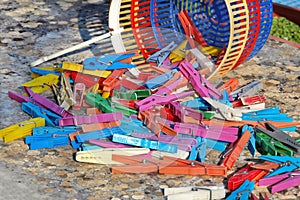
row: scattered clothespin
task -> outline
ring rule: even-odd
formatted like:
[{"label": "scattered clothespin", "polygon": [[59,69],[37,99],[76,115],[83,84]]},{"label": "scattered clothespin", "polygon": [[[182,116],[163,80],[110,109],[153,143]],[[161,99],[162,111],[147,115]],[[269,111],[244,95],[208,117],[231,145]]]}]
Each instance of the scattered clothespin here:
[{"label": "scattered clothespin", "polygon": [[159,68],[168,57],[169,55],[173,50],[176,46],[175,42],[173,40],[172,42],[168,44],[168,45],[164,47],[160,50],[154,53],[147,58],[147,62],[153,63],[157,63],[156,64]]},{"label": "scattered clothespin", "polygon": [[193,145],[191,151],[190,150],[190,155],[188,159],[189,160],[196,160],[202,162],[204,162],[206,155],[206,139],[200,137],[196,137],[197,143],[198,144]]},{"label": "scattered clothespin", "polygon": [[300,144],[294,139],[291,136],[284,132],[279,129],[276,128],[276,127],[269,123],[265,123],[266,129],[259,127],[257,127],[255,128],[257,132],[261,132],[265,134],[286,145],[292,149],[297,153],[300,153]]},{"label": "scattered clothespin", "polygon": [[0,130],[0,138],[3,138],[3,142],[6,143],[7,143],[13,140],[25,137],[26,136],[31,135],[32,133],[33,128],[43,126],[45,126],[45,119],[40,117],[36,118],[31,118],[33,119],[23,121],[16,124],[12,125]]},{"label": "scattered clothespin", "polygon": [[40,107],[40,106],[34,104],[29,102],[23,102],[22,105],[22,110],[28,114],[33,118],[40,117],[45,119],[46,126],[57,126],[58,124],[58,120],[62,117],[50,111]]},{"label": "scattered clothespin", "polygon": [[254,105],[259,104],[263,104],[263,106],[266,101],[266,98],[262,95],[254,95],[256,96],[241,97],[237,100],[233,102],[232,101],[232,106],[235,107],[240,107]]},{"label": "scattered clothespin", "polygon": [[238,200],[236,199],[243,200],[248,200],[249,198],[249,196],[254,189],[254,182],[247,180],[241,185],[241,186],[230,194],[226,199],[227,200]]},{"label": "scattered clothespin", "polygon": [[151,95],[151,91],[149,90],[136,90],[124,91],[114,90],[114,95],[113,97],[118,99],[131,100],[136,100],[145,98]]},{"label": "scattered clothespin", "polygon": [[42,126],[44,127],[39,127],[33,128],[32,135],[36,136],[38,135],[53,134],[57,134],[61,135],[63,134],[68,135],[68,134],[73,132],[78,131],[78,128],[74,126],[59,127],[59,126],[52,127],[46,126]]},{"label": "scattered clothespin", "polygon": [[69,143],[69,139],[68,135],[62,134],[63,135],[57,134],[47,134],[43,135],[27,136],[26,135],[25,142],[27,144],[29,144],[29,148],[30,150],[34,150],[42,148],[54,148],[63,146],[67,146]]},{"label": "scattered clothespin", "polygon": [[248,143],[248,149],[253,157],[255,156],[256,150],[256,137],[255,132],[252,126],[244,125],[242,129],[243,134],[247,129],[251,134],[251,136]]},{"label": "scattered clothespin", "polygon": [[188,40],[184,40],[184,41],[175,48],[174,48],[172,52],[170,53],[169,58],[172,64],[173,63],[178,62],[183,60],[186,57],[187,53],[186,47],[188,43]]},{"label": "scattered clothespin", "polygon": [[224,84],[217,88],[219,90],[225,90],[230,94],[236,89],[239,83],[239,79],[235,78],[230,78],[229,80],[224,83]]},{"label": "scattered clothespin", "polygon": [[274,194],[274,193],[282,191],[289,188],[299,186],[300,184],[300,170],[296,171],[286,173],[279,175],[274,176],[265,178],[259,180],[259,186],[271,186],[271,193]]},{"label": "scattered clothespin", "polygon": [[114,155],[118,155],[131,156],[136,155],[145,154],[149,153],[149,149],[145,148],[106,148],[102,149],[81,151],[76,152],[75,158],[77,162],[94,163],[98,164],[119,165],[123,163],[121,163],[113,160],[112,157]]},{"label": "scattered clothespin", "polygon": [[102,82],[103,86],[103,93],[102,95],[104,98],[108,98],[110,96],[110,92],[118,85],[120,81],[119,78],[120,77],[123,75],[126,70],[127,69],[118,69],[116,70],[115,70]]},{"label": "scattered clothespin", "polygon": [[22,85],[22,86],[31,88],[32,91],[36,93],[41,93],[50,89],[52,85],[53,84],[57,84],[59,80],[59,76],[52,74],[46,74],[48,75],[41,76],[34,79],[30,81],[23,84]]},{"label": "scattered clothespin", "polygon": [[234,100],[238,99],[240,97],[252,96],[259,92],[259,91],[263,89],[263,84],[261,82],[257,81],[254,81],[250,83],[230,93],[230,94]]},{"label": "scattered clothespin", "polygon": [[83,65],[74,63],[67,62],[63,62],[62,65],[62,69],[71,71],[82,72],[83,70]]},{"label": "scattered clothespin", "polygon": [[97,57],[93,57],[91,58],[85,59],[83,63],[84,65],[84,69],[93,70],[111,70],[127,68],[131,68],[136,67],[135,65],[122,62],[118,62],[125,59],[130,58],[136,54],[134,53],[130,53],[128,54],[108,54]]},{"label": "scattered clothespin", "polygon": [[73,95],[76,102],[72,105],[72,109],[76,110],[80,110],[81,107],[83,103],[84,97],[85,85],[82,83],[78,83],[74,84],[74,90]]},{"label": "scattered clothespin", "polygon": [[145,87],[149,88],[147,89],[152,89],[162,85],[172,78],[176,73],[177,71],[178,70],[175,69],[171,70],[167,72],[149,80],[144,83]]},{"label": "scattered clothespin", "polygon": [[197,98],[196,98],[192,100],[185,101],[180,104],[182,104],[188,107],[195,109],[204,111],[209,110],[211,110],[211,105],[204,100],[203,98],[199,97]]},{"label": "scattered clothespin", "polygon": [[[121,124],[120,120],[116,120],[118,121],[103,122],[88,124],[82,124],[81,127],[82,131],[85,132],[89,132],[93,131],[100,130],[107,128],[115,127],[116,126],[120,126]],[[101,114],[100,112],[99,114]]]},{"label": "scattered clothespin", "polygon": [[164,188],[164,195],[167,199],[168,200],[181,200],[183,199],[188,200],[192,200],[196,199],[201,200],[208,200],[221,199],[225,198],[226,192],[224,186],[217,186],[211,185],[213,186],[198,186],[184,187],[168,188]]},{"label": "scattered clothespin", "polygon": [[[207,70],[207,68],[209,72],[213,72],[214,68],[215,68],[215,64],[205,55],[198,49],[199,47],[198,48],[194,48],[190,50],[190,54],[191,52],[192,54],[196,59],[196,60],[199,65],[197,68],[198,70],[198,67],[201,73],[203,70]],[[220,90],[219,88],[218,90]]]},{"label": "scattered clothespin", "polygon": [[[47,67],[39,68],[31,67],[30,69],[32,73],[42,76],[49,74],[53,74],[57,76],[60,76],[62,71],[61,68],[51,67]],[[31,77],[34,78],[38,78],[36,77]]]},{"label": "scattered clothespin", "polygon": [[103,148],[133,148],[132,146],[118,143],[115,143],[110,141],[106,141],[99,139],[90,139],[87,141],[91,144],[96,145]]}]

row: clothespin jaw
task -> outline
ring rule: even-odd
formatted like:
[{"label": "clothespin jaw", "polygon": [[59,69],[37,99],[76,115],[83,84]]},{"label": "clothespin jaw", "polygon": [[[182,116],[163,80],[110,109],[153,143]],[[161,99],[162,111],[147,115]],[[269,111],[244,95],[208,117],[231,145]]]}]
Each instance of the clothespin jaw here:
[{"label": "clothespin jaw", "polygon": [[131,68],[136,67],[135,65],[122,62],[117,62],[128,58],[130,58],[136,54],[134,53],[129,53],[127,54],[107,54],[102,56],[89,58],[84,60],[83,65],[84,63],[84,69],[91,70],[113,70],[127,68]]},{"label": "clothespin jaw", "polygon": [[251,136],[248,143],[248,149],[253,157],[255,156],[256,150],[256,137],[255,132],[252,126],[244,125],[242,129],[243,134],[247,129],[251,134]]},{"label": "clothespin jaw", "polygon": [[7,143],[16,139],[22,138],[28,135],[31,135],[32,133],[33,128],[43,126],[45,126],[45,119],[40,117],[36,118],[31,118],[33,119],[23,121],[16,124],[12,125],[0,130],[0,138],[3,138],[3,142],[6,143]]},{"label": "clothespin jaw", "polygon": [[175,48],[174,49],[171,53],[170,52],[169,58],[172,64],[173,63],[178,62],[183,60],[186,56],[187,55],[187,51],[186,47],[188,43],[188,40],[185,40]]},{"label": "clothespin jaw", "polygon": [[50,89],[52,85],[53,84],[57,84],[58,82],[59,76],[52,74],[46,74],[48,75],[41,76],[34,79],[30,81],[23,84],[22,85],[22,86],[31,88],[32,91],[36,93],[41,93]]},{"label": "clothespin jaw", "polygon": [[196,137],[197,143],[196,145],[192,146],[192,147],[189,158],[187,159],[192,160],[197,160],[201,162],[204,162],[206,155],[206,139],[200,137]]}]

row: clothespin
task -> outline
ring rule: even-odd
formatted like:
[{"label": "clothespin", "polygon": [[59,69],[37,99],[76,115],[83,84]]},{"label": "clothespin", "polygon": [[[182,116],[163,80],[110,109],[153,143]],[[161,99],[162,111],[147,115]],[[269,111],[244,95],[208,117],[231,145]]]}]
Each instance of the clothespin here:
[{"label": "clothespin", "polygon": [[63,134],[68,135],[68,134],[73,132],[78,131],[78,128],[74,126],[69,126],[63,127],[55,126],[57,127],[42,126],[44,127],[39,127],[33,128],[32,135],[36,136],[38,135],[53,134],[57,134],[61,135]]},{"label": "clothespin", "polygon": [[220,93],[208,80],[196,71],[190,63],[186,61],[182,61],[184,62],[181,62],[179,68],[180,70],[187,79],[191,81],[190,82],[193,87],[201,97],[213,97],[217,99],[220,99],[221,94]]},{"label": "clothespin", "polygon": [[110,93],[119,83],[120,82],[119,77],[120,77],[125,73],[126,69],[116,69],[118,70],[114,70],[110,76],[105,79],[102,84],[103,84],[103,92],[102,96],[105,98],[108,98],[110,94]]},{"label": "clothespin", "polygon": [[130,58],[136,54],[134,53],[130,53],[128,54],[108,54],[97,57],[93,57],[91,58],[85,59],[83,63],[84,67],[84,69],[93,70],[114,70],[118,69],[131,68],[136,67],[135,65],[122,62],[117,62],[128,58]]},{"label": "clothespin", "polygon": [[275,170],[273,170],[265,177],[271,177],[280,174],[288,172],[291,172],[299,168],[300,166],[300,158],[296,157],[286,156],[269,156],[263,155],[258,157],[260,159],[272,162],[277,163],[281,166]]},{"label": "clothespin", "polygon": [[205,110],[203,111],[210,110],[211,110],[211,105],[204,100],[203,98],[199,97],[194,99],[186,101],[185,101],[180,104],[182,104],[188,107],[199,110]]},{"label": "clothespin", "polygon": [[58,121],[61,117],[58,115],[39,106],[29,102],[23,102],[22,105],[22,110],[28,114],[32,117],[34,118],[39,117],[41,117],[45,119],[46,126],[56,126],[58,125]]},{"label": "clothespin", "polygon": [[124,135],[116,134],[114,134],[112,140],[114,142],[136,146],[140,147],[153,149],[156,150],[164,151],[172,153],[176,153],[179,146],[175,145],[162,142],[154,141],[155,140],[142,139]]},{"label": "clothespin", "polygon": [[233,102],[232,101],[232,106],[235,107],[240,107],[254,105],[259,104],[263,104],[263,106],[266,101],[266,98],[262,95],[254,95],[256,96],[245,97],[241,97],[237,100]]},{"label": "clothespin", "polygon": [[110,142],[111,141],[106,141],[99,139],[90,139],[87,141],[91,144],[96,145],[102,148],[133,148],[132,146],[118,143]]},{"label": "clothespin", "polygon": [[169,157],[166,156],[162,159],[170,163],[168,165],[160,166],[159,171],[159,173],[164,174],[169,174],[188,175],[197,175],[226,176],[227,171],[225,167],[213,164],[207,164],[200,162],[192,160],[187,160]]},{"label": "clothespin", "polygon": [[227,200],[248,200],[249,198],[250,193],[254,190],[254,182],[247,180],[241,185],[241,186],[230,194],[226,199]]},{"label": "clothespin", "polygon": [[208,200],[221,199],[225,198],[226,192],[224,186],[217,186],[213,185],[211,186],[198,186],[184,187],[168,188],[164,188],[164,195],[167,199],[168,200],[183,200],[181,199],[190,200],[196,199],[201,200]]},{"label": "clothespin", "polygon": [[[199,68],[201,70],[207,70],[208,68],[209,72],[213,72],[214,68],[215,68],[215,64],[205,55],[200,51],[199,50],[198,48],[194,48],[190,50],[190,54],[191,52],[192,54],[196,59],[196,60],[199,65],[200,66],[196,68]],[[219,88],[218,90],[220,90]]]},{"label": "clothespin", "polygon": [[217,88],[219,90],[225,90],[230,94],[236,89],[239,83],[239,79],[235,78],[230,78],[229,80],[224,83],[224,84]]},{"label": "clothespin", "polygon": [[187,51],[186,47],[188,43],[188,40],[185,40],[175,48],[174,49],[171,53],[170,52],[169,58],[172,64],[173,63],[178,62],[183,60],[186,56],[187,55]]},{"label": "clothespin", "polygon": [[[208,46],[208,45],[202,35],[198,28],[196,27],[189,16],[188,11],[184,10],[183,10],[179,12],[178,16],[179,20],[180,20],[185,32],[191,48],[194,48],[199,45],[204,46]],[[194,43],[197,42],[198,44]]]},{"label": "clothespin", "polygon": [[187,79],[184,78],[180,72],[176,72],[173,77],[173,78],[168,81],[157,90],[154,94],[157,95],[165,95],[169,94],[173,92],[178,88],[179,88],[186,84],[185,83]]},{"label": "clothespin", "polygon": [[85,99],[88,104],[94,107],[99,108],[102,112],[109,113],[113,112],[112,108],[107,99],[102,97],[101,95],[89,92],[85,95]]},{"label": "clothespin", "polygon": [[278,156],[280,155],[285,156],[292,156],[294,155],[294,151],[281,143],[279,141],[275,140],[271,137],[261,132],[256,132],[256,139],[257,143],[261,148],[261,150],[264,155],[269,155]]},{"label": "clothespin", "polygon": [[260,82],[256,80],[230,93],[230,94],[234,100],[235,100],[241,97],[252,96],[257,93],[261,90],[263,89],[263,84]]},{"label": "clothespin", "polygon": [[188,160],[196,160],[202,162],[204,162],[206,155],[206,139],[200,137],[196,137],[197,143],[198,144],[193,145]]},{"label": "clothespin", "polygon": [[284,114],[280,113],[279,107],[276,107],[272,108],[268,108],[261,110],[244,113],[243,112],[242,119],[245,120],[264,121],[268,121],[285,122],[291,122],[293,121],[292,117],[288,117],[287,114]]},{"label": "clothespin", "polygon": [[189,152],[178,149],[176,153],[172,153],[160,151],[153,150],[151,151],[151,155],[153,158],[162,159],[163,159],[164,156],[172,157],[177,158],[183,159],[187,159],[189,155]]},{"label": "clothespin", "polygon": [[140,86],[141,82],[139,83],[137,83],[137,80],[133,80],[127,77],[122,77],[121,82],[120,80],[120,85],[125,88],[127,89],[134,90],[146,90],[147,88],[141,85]]},{"label": "clothespin", "polygon": [[123,130],[128,134],[130,134],[134,132],[143,133],[145,134],[152,133],[151,130],[144,126],[142,121],[139,120],[126,117],[125,117],[121,120],[121,125],[119,127]]},{"label": "clothespin", "polygon": [[300,184],[300,170],[292,172],[282,174],[280,175],[264,178],[260,180],[259,181],[259,186],[271,186],[271,193],[274,194],[274,193],[282,191],[289,188],[299,186]]},{"label": "clothespin", "polygon": [[251,136],[251,133],[247,130],[245,130],[245,131],[239,139],[235,142],[230,145],[227,149],[227,151],[223,152],[223,154],[221,156],[222,161],[221,162],[221,166],[224,166],[228,168],[226,169],[232,169],[234,165],[241,153],[248,142]]},{"label": "clothespin", "polygon": [[45,119],[43,118],[37,117],[39,118],[31,118],[33,119],[23,121],[16,124],[12,125],[0,130],[0,138],[3,138],[3,142],[6,143],[19,138],[22,138],[28,135],[31,135],[32,133],[33,128],[43,126],[45,126]]},{"label": "clothespin", "polygon": [[105,148],[103,149],[90,150],[84,151],[80,151],[76,152],[75,159],[79,162],[91,163],[102,164],[114,165],[118,165],[122,164],[121,162],[117,162],[112,159],[113,155],[118,155],[131,156],[136,155],[145,154],[149,153],[149,149],[145,148]]},{"label": "clothespin", "polygon": [[41,95],[35,93],[29,88],[26,87],[24,88],[26,92],[30,98],[34,103],[39,105],[57,114],[62,117],[70,117],[74,115],[63,108],[59,106],[53,102],[49,100]]},{"label": "clothespin", "polygon": [[65,62],[63,62],[62,65],[62,69],[71,71],[82,72],[83,70],[83,65],[75,63]]},{"label": "clothespin", "polygon": [[22,96],[24,95],[20,94],[10,91],[8,91],[8,96],[12,99],[20,103],[25,102],[29,102],[33,103],[34,102],[31,98],[27,96]]},{"label": "clothespin", "polygon": [[27,136],[26,135],[25,142],[27,144],[29,144],[29,148],[30,150],[34,150],[42,148],[54,148],[63,146],[67,146],[69,143],[69,139],[68,135],[62,134],[64,135],[54,134],[47,134],[43,135]]},{"label": "clothespin", "polygon": [[63,72],[61,76],[60,86],[56,85],[58,84],[53,84],[52,87],[54,92],[56,96],[56,98],[60,106],[67,110],[76,103],[76,100],[73,93],[70,83],[69,79]]},{"label": "clothespin", "polygon": [[202,121],[203,119],[203,113],[188,107],[186,107],[178,102],[170,102],[168,105],[168,107],[173,113],[180,121],[180,122],[187,123],[198,123]]},{"label": "clothespin", "polygon": [[152,89],[162,85],[172,78],[174,76],[177,71],[176,69],[173,69],[169,71],[156,77],[149,80],[144,83],[145,87],[149,88],[147,89]]},{"label": "clothespin", "polygon": [[155,105],[164,105],[169,103],[175,100],[177,100],[194,94],[194,91],[187,91],[189,92],[185,92],[173,94],[166,96],[158,96],[152,95],[136,103],[136,105],[139,109],[139,111],[143,111],[147,110],[151,108]]},{"label": "clothespin", "polygon": [[242,129],[243,134],[247,129],[251,134],[251,136],[248,143],[248,149],[253,157],[255,156],[256,150],[256,137],[255,132],[253,128],[253,127],[246,125],[244,125]]},{"label": "clothespin", "polygon": [[261,132],[288,146],[295,151],[295,152],[300,153],[300,144],[294,139],[291,136],[284,132],[279,129],[276,128],[276,127],[269,123],[265,123],[266,129],[260,127],[256,127],[255,129],[257,132]]},{"label": "clothespin", "polygon": [[84,97],[85,85],[82,83],[78,83],[74,84],[74,90],[73,95],[76,102],[75,103],[74,105],[73,103],[72,109],[75,110],[80,110],[81,106],[82,106]]},{"label": "clothespin", "polygon": [[90,124],[85,124],[81,125],[81,128],[83,132],[89,132],[93,131],[100,130],[107,128],[115,127],[116,126],[120,126],[121,124],[122,123],[118,120],[116,121],[106,122],[102,122]]},{"label": "clothespin", "polygon": [[70,77],[75,83],[81,83],[85,84],[86,87],[91,87],[95,85],[96,84],[100,84],[102,83],[104,79],[99,77],[85,74],[77,72],[71,72]]},{"label": "clothespin", "polygon": [[79,116],[67,117],[59,119],[59,126],[63,126],[78,125],[95,123],[100,122],[107,122],[114,121],[122,119],[123,116],[121,112],[115,112],[113,113],[106,113],[93,115],[85,116]]},{"label": "clothespin", "polygon": [[23,84],[22,85],[22,86],[31,88],[32,91],[36,93],[41,93],[50,89],[52,85],[53,84],[57,84],[58,82],[59,76],[52,74],[46,74],[48,75],[41,76],[34,79],[30,81]]},{"label": "clothespin", "polygon": [[147,62],[149,62],[156,63],[156,64],[159,68],[168,57],[172,51],[173,51],[176,46],[175,42],[173,40],[172,42],[168,44],[168,45],[164,47],[160,50],[154,53],[147,58]]},{"label": "clothespin", "polygon": [[209,103],[215,110],[216,114],[215,115],[216,118],[223,119],[230,121],[241,121],[242,119],[242,113],[240,110],[229,107],[229,106],[217,101],[207,97],[202,98]]},{"label": "clothespin", "polygon": [[145,98],[151,95],[151,91],[149,90],[135,90],[125,91],[123,92],[118,90],[114,90],[113,96],[118,99],[131,100],[136,100]]},{"label": "clothespin", "polygon": [[[60,76],[62,71],[61,68],[52,67],[50,68],[51,67],[46,67],[40,68],[30,67],[31,72],[38,75],[43,76],[49,74],[53,74],[57,76]],[[38,78],[36,77],[31,77],[34,78]]]}]

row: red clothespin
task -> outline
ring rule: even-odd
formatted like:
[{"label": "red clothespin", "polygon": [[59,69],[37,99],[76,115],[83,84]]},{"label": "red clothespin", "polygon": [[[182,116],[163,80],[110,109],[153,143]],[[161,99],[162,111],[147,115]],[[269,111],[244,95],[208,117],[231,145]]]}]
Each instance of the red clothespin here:
[{"label": "red clothespin", "polygon": [[120,86],[122,86],[128,89],[133,90],[146,90],[147,88],[141,85],[139,85],[136,83],[132,81],[127,79],[128,78],[122,78],[120,82]]},{"label": "red clothespin", "polygon": [[165,156],[164,156],[163,160],[171,164],[163,166],[160,166],[159,171],[159,173],[164,174],[170,174],[191,175],[211,175],[222,176],[226,176],[227,171],[226,167],[221,166],[213,164],[205,164],[197,161],[191,160],[187,160]]},{"label": "red clothespin", "polygon": [[239,79],[237,78],[230,78],[229,80],[219,87],[216,89],[221,90],[225,89],[227,92],[229,94],[236,89],[239,83]]},{"label": "red clothespin", "polygon": [[104,80],[102,84],[103,84],[103,95],[101,95],[105,98],[109,97],[110,93],[120,82],[119,77],[120,77],[124,74],[127,69],[116,69],[118,70],[114,70],[106,80]]},{"label": "red clothespin", "polygon": [[73,91],[74,98],[76,102],[72,107],[73,110],[80,110],[81,107],[83,103],[84,92],[85,90],[85,84],[81,83],[76,83],[74,86],[74,93]]},{"label": "red clothespin", "polygon": [[232,101],[232,106],[235,107],[239,107],[252,105],[264,103],[266,102],[266,100],[265,96],[261,95],[256,95],[254,96],[246,97],[242,97],[239,99],[233,102]]},{"label": "red clothespin", "polygon": [[136,108],[135,105],[137,101],[135,100],[129,100],[119,99],[115,99],[112,101],[120,104],[124,106],[129,108],[134,109]]},{"label": "red clothespin", "polygon": [[228,168],[226,169],[232,169],[233,167],[233,166],[240,155],[242,151],[248,142],[251,136],[251,134],[247,129],[242,136],[241,136],[237,142],[233,143],[232,142],[228,149],[228,150],[224,152],[224,153],[222,156],[223,159],[221,163],[221,166],[224,166]]},{"label": "red clothespin", "polygon": [[99,82],[100,80],[103,80],[103,78],[101,79],[101,78],[96,76],[88,75],[82,73],[76,72],[71,72],[71,79],[76,83],[81,83],[85,84],[86,87],[89,87],[93,86]]},{"label": "red clothespin", "polygon": [[[199,44],[202,46],[208,46],[208,45],[202,35],[198,28],[197,29],[189,16],[188,11],[184,10],[183,10],[178,14],[179,20],[180,20],[185,32],[191,48],[195,48]],[[197,45],[195,42],[195,41],[198,43]]]}]

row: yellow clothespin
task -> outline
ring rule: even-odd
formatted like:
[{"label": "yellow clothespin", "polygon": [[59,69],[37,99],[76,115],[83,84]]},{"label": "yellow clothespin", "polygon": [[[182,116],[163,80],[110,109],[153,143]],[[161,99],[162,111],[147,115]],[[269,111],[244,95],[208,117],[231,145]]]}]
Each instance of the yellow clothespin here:
[{"label": "yellow clothespin", "polygon": [[112,73],[112,71],[104,70],[83,70],[83,74],[93,75],[94,76],[106,78]]},{"label": "yellow clothespin", "polygon": [[76,102],[76,101],[73,94],[72,88],[70,84],[69,79],[63,72],[61,75],[60,87],[56,84],[53,84],[53,87],[52,87],[56,96],[58,102],[60,106],[64,108],[65,110],[69,110],[71,106],[73,106]]},{"label": "yellow clothespin", "polygon": [[99,89],[99,84],[98,83],[94,85],[93,86],[88,88],[89,89],[86,89],[84,94],[88,94],[87,93],[91,92],[95,94],[97,94]]},{"label": "yellow clothespin", "polygon": [[31,135],[32,133],[33,128],[43,126],[45,126],[45,119],[40,117],[38,118],[33,118],[29,120],[24,121],[10,126],[0,130],[0,138],[3,138],[3,142],[6,143],[7,143],[16,139],[25,137],[26,136]]},{"label": "yellow clothespin", "polygon": [[212,46],[208,46],[204,47],[199,45],[198,48],[203,54],[213,56],[218,56],[220,53],[222,49],[217,47]]},{"label": "yellow clothespin", "polygon": [[35,93],[41,93],[45,91],[49,90],[52,85],[53,84],[57,84],[59,80],[59,76],[52,74],[46,74],[48,75],[41,76],[34,79],[30,81],[23,84],[21,85],[27,87],[28,87]]},{"label": "yellow clothespin", "polygon": [[188,43],[188,40],[185,40],[179,45],[170,53],[169,58],[171,61],[171,63],[173,63],[181,61],[185,58],[188,52],[186,49],[185,49]]},{"label": "yellow clothespin", "polygon": [[67,62],[63,62],[62,65],[62,69],[71,71],[82,72],[83,70],[83,65],[78,64],[74,63]]}]

